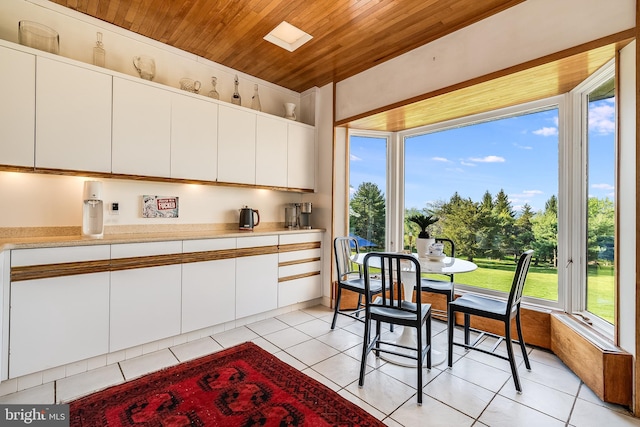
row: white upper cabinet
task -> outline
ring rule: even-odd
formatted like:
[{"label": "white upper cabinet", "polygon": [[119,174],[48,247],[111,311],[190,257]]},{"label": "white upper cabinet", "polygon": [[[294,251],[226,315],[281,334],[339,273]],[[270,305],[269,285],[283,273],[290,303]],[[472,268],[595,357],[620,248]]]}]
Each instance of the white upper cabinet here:
[{"label": "white upper cabinet", "polygon": [[252,110],[248,110],[220,105],[218,117],[218,181],[232,183],[255,184],[256,180],[255,158],[256,154],[256,114]]},{"label": "white upper cabinet", "polygon": [[36,79],[36,150],[35,163],[36,167],[107,172],[111,172],[111,105],[112,79],[110,75],[46,58],[38,57]]},{"label": "white upper cabinet", "polygon": [[0,165],[9,165],[34,167],[34,140],[35,98],[35,56],[8,48],[0,47],[0,96],[4,102],[0,102]]},{"label": "white upper cabinet", "polygon": [[283,188],[287,186],[287,123],[279,118],[273,118],[257,115],[256,165],[256,184],[261,185],[274,186]]},{"label": "white upper cabinet", "polygon": [[306,125],[292,124],[288,124],[288,187],[302,189],[315,189],[315,129]]},{"label": "white upper cabinet", "polygon": [[112,152],[112,172],[125,174],[147,176],[170,177],[171,169],[170,157],[171,153],[171,93],[146,83],[140,83],[121,78],[113,77],[113,129]]},{"label": "white upper cabinet", "polygon": [[217,177],[218,104],[209,101],[198,99],[189,95],[172,94],[171,121],[171,178],[193,179],[215,181]]}]

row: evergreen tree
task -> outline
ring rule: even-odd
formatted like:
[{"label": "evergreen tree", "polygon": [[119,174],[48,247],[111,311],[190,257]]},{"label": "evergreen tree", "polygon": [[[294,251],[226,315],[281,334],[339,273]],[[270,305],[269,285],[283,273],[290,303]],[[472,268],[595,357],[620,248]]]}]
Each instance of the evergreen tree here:
[{"label": "evergreen tree", "polygon": [[494,204],[493,215],[496,222],[497,245],[498,253],[502,256],[509,254],[515,254],[517,251],[515,247],[515,235],[514,231],[515,215],[510,202],[506,193],[501,189],[496,196]]},{"label": "evergreen tree", "polygon": [[443,235],[453,240],[456,246],[456,256],[465,256],[469,261],[480,255],[477,232],[480,225],[479,205],[470,199],[462,199],[457,192],[451,198],[448,203],[443,203],[435,213],[441,218],[439,222],[443,230]]},{"label": "evergreen tree", "polygon": [[554,267],[557,267],[557,232],[558,228],[557,207],[557,201],[556,196],[552,196],[545,204],[545,210],[536,214],[531,220],[534,239],[532,246],[535,251],[537,265],[541,261],[550,261]]},{"label": "evergreen tree", "polygon": [[479,252],[484,256],[495,258],[499,258],[500,254],[498,244],[497,218],[494,214],[494,202],[491,193],[487,190],[484,194],[479,207],[480,222],[480,227],[478,230],[478,238]]},{"label": "evergreen tree", "polygon": [[526,204],[525,203],[520,214],[515,220],[515,245],[518,252],[515,255],[519,256],[522,252],[531,248],[535,239],[533,229],[532,220],[535,214],[530,205]]},{"label": "evergreen tree", "polygon": [[369,182],[365,182],[360,185],[350,201],[350,211],[349,226],[350,232],[356,235],[375,243],[378,248],[385,248],[385,199],[383,194],[376,184]]}]

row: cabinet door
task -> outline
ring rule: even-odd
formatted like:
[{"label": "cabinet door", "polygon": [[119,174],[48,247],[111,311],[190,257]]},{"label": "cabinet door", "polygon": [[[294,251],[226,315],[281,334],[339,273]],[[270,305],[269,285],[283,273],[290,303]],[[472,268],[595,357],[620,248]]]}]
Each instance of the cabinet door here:
[{"label": "cabinet door", "polygon": [[[235,286],[235,258],[229,258],[185,263],[182,267],[182,333],[189,332],[234,320],[236,303]],[[235,238],[215,239],[184,241],[183,246],[185,258],[189,258],[192,254],[202,259],[223,257],[223,251],[235,248]]]},{"label": "cabinet door", "polygon": [[171,178],[193,179],[215,181],[217,177],[217,133],[218,107],[215,103],[185,95],[172,94],[171,119]]},{"label": "cabinet door", "polygon": [[257,116],[256,165],[256,184],[263,185],[281,187],[287,187],[287,123],[278,118],[272,118],[261,116]]},{"label": "cabinet door", "polygon": [[[241,257],[236,258],[236,319],[276,309],[278,301],[278,253],[268,253],[260,255]],[[278,236],[262,236],[260,237],[238,238],[237,243],[238,249],[249,248],[253,251],[261,250],[268,252],[273,248],[277,251]]]},{"label": "cabinet door", "polygon": [[6,165],[34,167],[35,92],[35,56],[0,46],[0,95],[0,154],[0,165]]},{"label": "cabinet door", "polygon": [[232,183],[255,184],[256,129],[256,114],[251,111],[244,111],[239,108],[234,108],[220,105],[219,109],[218,122],[218,181]]},{"label": "cabinet door", "polygon": [[170,137],[171,115],[171,92],[147,84],[114,77],[113,82],[113,129],[112,152],[112,172],[135,175],[149,176],[170,177]]},{"label": "cabinet door", "polygon": [[109,347],[109,272],[14,282],[11,285],[10,352],[9,375],[12,378],[47,369],[108,353]]},{"label": "cabinet door", "polygon": [[46,58],[37,57],[36,89],[36,150],[35,163],[36,167],[103,172],[111,172],[111,121],[112,77],[106,74]]},{"label": "cabinet door", "polygon": [[292,188],[307,189],[315,189],[315,131],[313,128],[295,124],[288,124],[288,187]]},{"label": "cabinet door", "polygon": [[[319,246],[322,239],[322,234],[316,233],[307,233],[305,234],[281,235],[279,241],[280,245],[279,262],[279,276],[278,303],[280,307],[314,299],[322,296],[322,250]],[[313,242],[319,247],[304,248]],[[298,244],[301,248],[297,248]]]},{"label": "cabinet door", "polygon": [[[145,263],[152,265],[164,255],[180,254],[182,250],[182,241],[117,244],[111,246],[112,268],[118,269],[120,265],[119,259],[125,259],[123,269],[111,272],[110,329],[110,352],[147,343],[179,334],[181,318],[181,265],[177,264],[154,267],[144,267]],[[135,258],[135,265],[142,267],[129,269],[129,258]]]},{"label": "cabinet door", "polygon": [[164,266],[115,271],[111,273],[110,341],[110,352],[135,346],[180,334],[181,308],[180,298],[181,294],[181,265]]}]

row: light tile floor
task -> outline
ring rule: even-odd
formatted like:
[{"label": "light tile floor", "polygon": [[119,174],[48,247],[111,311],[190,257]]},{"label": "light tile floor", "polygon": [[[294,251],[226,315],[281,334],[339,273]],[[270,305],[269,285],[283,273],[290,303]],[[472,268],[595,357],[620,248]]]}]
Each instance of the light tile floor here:
[{"label": "light tile floor", "polygon": [[[533,370],[527,371],[519,354],[519,372],[523,387],[522,395],[515,391],[508,362],[476,352],[465,352],[461,347],[454,347],[454,366],[449,370],[445,363],[424,371],[423,406],[417,406],[415,369],[394,365],[369,355],[364,388],[358,388],[359,363],[362,343],[363,324],[340,315],[335,331],[329,330],[333,311],[323,306],[315,306],[243,326],[214,335],[145,354],[2,396],[0,403],[45,403],[65,402],[81,396],[181,362],[209,354],[245,341],[252,341],[366,410],[389,426],[568,426],[583,427],[598,426],[640,426],[640,419],[633,418],[625,408],[603,403],[553,354],[536,348],[528,349]],[[433,343],[446,350],[446,324],[433,320]]]}]

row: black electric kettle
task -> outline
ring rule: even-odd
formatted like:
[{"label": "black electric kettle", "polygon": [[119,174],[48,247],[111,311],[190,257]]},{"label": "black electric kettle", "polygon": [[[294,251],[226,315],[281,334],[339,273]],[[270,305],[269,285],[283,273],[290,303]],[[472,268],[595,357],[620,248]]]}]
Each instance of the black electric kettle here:
[{"label": "black electric kettle", "polygon": [[[240,210],[239,223],[239,230],[252,230],[255,226],[259,225],[260,219],[259,211],[251,209],[245,206]],[[254,213],[258,217],[254,223]]]}]

